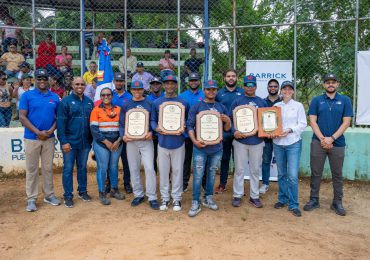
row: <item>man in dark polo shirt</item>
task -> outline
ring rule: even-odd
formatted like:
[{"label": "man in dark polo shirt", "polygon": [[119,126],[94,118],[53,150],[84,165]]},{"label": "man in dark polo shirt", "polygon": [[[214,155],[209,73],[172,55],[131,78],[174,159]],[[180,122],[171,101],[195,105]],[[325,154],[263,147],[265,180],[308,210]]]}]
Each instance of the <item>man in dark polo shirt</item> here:
[{"label": "man in dark polo shirt", "polygon": [[343,134],[350,125],[351,119],[353,116],[353,112],[350,100],[348,97],[337,93],[337,89],[339,85],[337,78],[334,74],[327,74],[324,79],[324,85],[325,93],[312,99],[309,109],[309,113],[311,125],[314,133],[311,144],[310,162],[311,170],[311,188],[310,199],[303,209],[309,211],[320,207],[319,200],[320,185],[324,166],[327,156],[329,159],[330,167],[332,175],[332,179],[334,192],[334,196],[331,208],[337,214],[341,216],[345,216],[346,212],[342,205],[343,189],[343,179],[342,170],[345,153],[345,138]]}]

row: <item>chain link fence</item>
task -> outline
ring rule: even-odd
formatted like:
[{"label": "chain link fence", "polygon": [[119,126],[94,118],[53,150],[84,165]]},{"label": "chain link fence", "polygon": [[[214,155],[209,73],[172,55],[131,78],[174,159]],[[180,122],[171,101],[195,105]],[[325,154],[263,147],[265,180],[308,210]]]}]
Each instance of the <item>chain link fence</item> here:
[{"label": "chain link fence", "polygon": [[[293,60],[294,74],[297,85],[297,99],[307,105],[313,96],[322,92],[322,75],[330,71],[339,75],[341,83],[341,92],[351,97],[355,104],[356,98],[356,69],[355,52],[370,49],[370,0],[339,0],[329,1],[307,0],[277,0],[273,1],[261,0],[250,1],[240,0],[171,0],[167,1],[149,0],[128,0],[122,1],[104,0],[56,0],[52,1],[38,0],[15,0],[13,1],[0,1],[0,26],[2,31],[1,52],[1,70],[6,81],[0,80],[0,127],[19,126],[16,103],[22,93],[29,89],[29,78],[24,75],[31,74],[35,68],[45,67],[53,77],[51,83],[56,91],[63,97],[60,87],[68,94],[72,77],[87,72],[92,61],[97,62],[97,46],[101,38],[105,37],[112,48],[111,54],[113,70],[124,72],[127,76],[128,87],[132,76],[137,71],[136,62],[143,62],[145,71],[160,77],[163,67],[159,66],[161,59],[168,58],[174,63],[171,69],[181,80],[179,92],[186,88],[188,74],[192,70],[198,71],[206,79],[213,78],[223,83],[222,72],[231,67],[238,70],[240,82],[245,73],[245,60]],[[189,59],[202,65],[189,69]],[[171,53],[165,56],[166,49]]]}]

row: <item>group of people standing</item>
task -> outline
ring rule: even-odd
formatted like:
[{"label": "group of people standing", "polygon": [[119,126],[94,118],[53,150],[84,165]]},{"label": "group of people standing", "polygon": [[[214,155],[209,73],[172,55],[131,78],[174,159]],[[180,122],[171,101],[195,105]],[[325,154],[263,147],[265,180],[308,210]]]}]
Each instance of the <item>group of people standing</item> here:
[{"label": "group of people standing", "polygon": [[[240,208],[244,194],[244,175],[249,170],[250,182],[249,203],[258,208],[263,207],[259,194],[268,191],[269,169],[273,150],[277,162],[279,192],[275,209],[287,207],[294,216],[301,216],[298,197],[298,172],[302,142],[301,135],[307,125],[305,110],[302,104],[294,100],[295,85],[289,81],[283,82],[280,88],[278,80],[269,80],[267,88],[269,94],[266,100],[256,96],[257,82],[253,75],[244,76],[242,88],[237,86],[237,73],[233,68],[224,72],[224,87],[220,88],[215,80],[206,80],[202,91],[199,73],[189,73],[189,89],[177,95],[178,81],[175,75],[166,75],[161,79],[154,77],[150,83],[151,93],[145,97],[143,82],[134,80],[131,84],[131,94],[124,90],[125,75],[119,72],[114,75],[113,88],[103,88],[99,94],[101,102],[95,103],[84,94],[86,84],[82,77],[74,78],[72,93],[61,100],[48,89],[47,70],[41,69],[35,71],[36,89],[23,94],[20,103],[20,119],[25,127],[26,174],[27,211],[36,211],[38,167],[39,158],[41,157],[44,196],[44,202],[60,206],[60,200],[55,196],[53,188],[52,169],[54,146],[54,132],[56,128],[63,155],[64,164],[63,173],[64,203],[66,207],[73,207],[73,166],[77,165],[78,196],[84,201],[92,200],[87,191],[87,163],[89,152],[93,149],[97,165],[96,176],[100,202],[104,205],[112,204],[109,197],[121,200],[125,198],[118,185],[118,162],[120,157],[124,167],[124,185],[126,192],[135,194],[130,206],[134,207],[143,203],[147,196],[150,207],[155,210],[167,210],[171,204],[174,211],[182,210],[182,194],[187,191],[191,174],[191,161],[193,161],[192,203],[188,215],[194,218],[205,207],[215,211],[219,208],[213,197],[216,172],[221,168],[220,184],[215,190],[216,194],[225,191],[231,154],[235,163],[232,206]],[[339,84],[335,75],[329,73],[324,79],[325,93],[313,99],[309,109],[310,122],[314,133],[311,145],[311,194],[309,202],[303,207],[306,212],[319,207],[319,192],[324,163],[328,155],[333,176],[334,198],[331,207],[338,215],[346,215],[342,204],[343,190],[342,169],[345,147],[344,132],[349,125],[353,113],[349,98],[336,92]],[[269,136],[268,140],[260,139],[257,134],[247,135],[235,129],[233,123],[233,109],[241,105],[248,105],[260,108],[278,105],[282,111],[282,134]],[[220,114],[223,130],[223,140],[216,144],[208,145],[196,137],[196,115],[206,110],[216,111]],[[181,103],[185,107],[184,131],[177,134],[164,133],[159,126],[159,113],[161,104],[169,101]],[[146,109],[150,119],[148,134],[141,140],[132,139],[125,134],[126,114],[134,108]],[[144,165],[145,189],[141,179],[140,165]],[[159,174],[160,203],[157,197],[157,170]],[[259,175],[263,171],[263,185],[259,186]],[[204,197],[200,198],[203,185]]]}]

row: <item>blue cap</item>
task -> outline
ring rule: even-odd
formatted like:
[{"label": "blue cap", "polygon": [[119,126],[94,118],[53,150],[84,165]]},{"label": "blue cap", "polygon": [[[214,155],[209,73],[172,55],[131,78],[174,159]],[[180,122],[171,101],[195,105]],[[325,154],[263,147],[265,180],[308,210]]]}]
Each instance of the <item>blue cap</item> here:
[{"label": "blue cap", "polygon": [[37,69],[34,74],[36,78],[43,77],[49,77],[49,75],[46,69]]},{"label": "blue cap", "polygon": [[142,62],[138,62],[137,65],[137,67],[144,67],[144,63]]},{"label": "blue cap", "polygon": [[204,89],[216,88],[216,89],[218,88],[217,81],[215,80],[211,80],[213,79],[206,81],[204,85]]},{"label": "blue cap", "polygon": [[248,75],[244,77],[244,85],[249,86],[256,85],[257,83],[256,77],[252,75]]},{"label": "blue cap", "polygon": [[114,80],[124,81],[125,79],[125,74],[120,72],[116,72],[114,75]]},{"label": "blue cap", "polygon": [[143,89],[144,87],[142,82],[140,81],[133,81],[131,84],[131,89]]},{"label": "blue cap", "polygon": [[281,85],[281,89],[282,89],[286,87],[291,87],[294,91],[295,86],[294,88],[294,83],[290,81],[284,81]]},{"label": "blue cap", "polygon": [[177,83],[178,81],[176,76],[172,75],[167,75],[169,76],[165,76],[162,81],[164,82],[169,81],[173,81]]}]

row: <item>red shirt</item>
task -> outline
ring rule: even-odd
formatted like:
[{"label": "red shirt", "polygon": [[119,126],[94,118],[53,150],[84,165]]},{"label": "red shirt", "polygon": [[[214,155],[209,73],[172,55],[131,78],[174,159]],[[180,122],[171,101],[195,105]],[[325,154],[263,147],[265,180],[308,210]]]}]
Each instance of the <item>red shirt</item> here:
[{"label": "red shirt", "polygon": [[58,87],[57,89],[51,88],[50,87],[50,91],[58,95],[60,99],[62,99],[65,91],[62,87]]},{"label": "red shirt", "polygon": [[41,68],[39,67],[45,68],[49,64],[55,67],[56,66],[55,62],[56,52],[56,47],[55,43],[46,44],[46,42],[41,42],[38,48],[38,56],[36,60],[36,68]]}]

